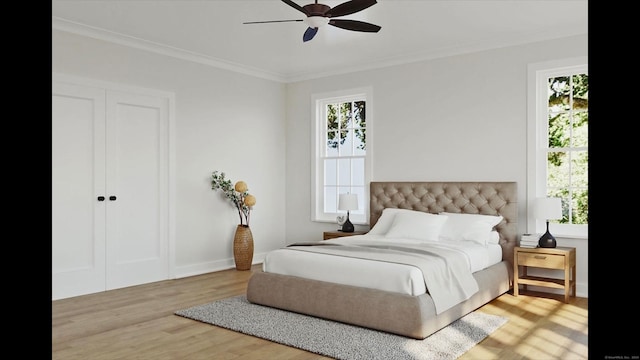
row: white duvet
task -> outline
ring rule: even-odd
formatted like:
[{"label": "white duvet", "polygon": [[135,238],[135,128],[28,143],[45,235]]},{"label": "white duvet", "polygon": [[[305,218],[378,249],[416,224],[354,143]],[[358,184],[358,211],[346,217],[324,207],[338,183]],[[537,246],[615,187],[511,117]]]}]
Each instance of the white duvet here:
[{"label": "white duvet", "polygon": [[[389,291],[417,296],[425,293],[427,290],[422,272],[418,267],[403,264],[332,255],[301,251],[292,251],[285,248],[272,251],[267,254],[263,263],[263,271],[267,272],[301,277],[316,280]],[[475,272],[486,268],[501,261],[502,257],[502,248],[496,244],[491,244],[484,246],[472,241],[421,241],[406,239],[395,239],[386,237],[382,235],[372,235],[366,234],[332,239],[324,241],[343,244],[356,243],[364,241],[375,241],[383,245],[427,243],[434,246],[458,251],[464,254],[468,261],[468,265],[471,272]]]}]

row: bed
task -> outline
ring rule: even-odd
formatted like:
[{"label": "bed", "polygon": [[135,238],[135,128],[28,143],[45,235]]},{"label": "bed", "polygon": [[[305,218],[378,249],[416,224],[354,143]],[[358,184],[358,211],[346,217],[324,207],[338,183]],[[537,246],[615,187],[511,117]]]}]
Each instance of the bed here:
[{"label": "bed", "polygon": [[[517,239],[517,184],[513,182],[370,182],[370,230],[367,234],[342,237],[324,241],[300,241],[268,253],[263,264],[263,271],[254,273],[249,280],[246,293],[249,302],[419,339],[423,339],[456,320],[510,290],[513,279],[513,252]],[[438,279],[429,272],[450,274]]]}]

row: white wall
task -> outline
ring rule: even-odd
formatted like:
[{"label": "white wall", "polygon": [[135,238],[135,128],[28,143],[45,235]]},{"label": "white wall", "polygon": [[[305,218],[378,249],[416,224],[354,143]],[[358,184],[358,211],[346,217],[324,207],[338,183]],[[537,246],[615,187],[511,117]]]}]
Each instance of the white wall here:
[{"label": "white wall", "polygon": [[[568,38],[469,54],[289,84],[287,91],[287,201],[286,205],[287,227],[287,242],[320,239],[322,231],[336,229],[336,223],[319,223],[311,221],[310,159],[311,151],[309,143],[312,127],[310,98],[312,94],[351,88],[371,86],[373,90],[373,120],[368,118],[368,136],[371,140],[373,156],[373,181],[514,181],[518,182],[519,220],[520,234],[526,230],[526,201],[527,69],[528,63],[587,55],[587,35]],[[575,246],[577,250],[577,294],[587,297],[588,267],[587,240],[558,239],[558,246]],[[551,276],[561,277],[561,274],[553,272]],[[365,225],[356,229],[368,229]]]},{"label": "white wall", "polygon": [[285,191],[285,85],[208,66],[54,30],[52,34],[52,72],[172,92],[175,94],[175,198],[171,200],[175,206],[175,226],[171,228],[175,236],[175,276],[180,277],[234,267],[232,244],[234,231],[239,221],[235,208],[217,192],[211,191],[210,176],[214,170],[225,171],[233,181],[244,180],[258,200],[251,217],[251,225],[255,243],[255,261],[261,261],[260,256],[267,251],[284,245],[285,223],[283,195]]}]

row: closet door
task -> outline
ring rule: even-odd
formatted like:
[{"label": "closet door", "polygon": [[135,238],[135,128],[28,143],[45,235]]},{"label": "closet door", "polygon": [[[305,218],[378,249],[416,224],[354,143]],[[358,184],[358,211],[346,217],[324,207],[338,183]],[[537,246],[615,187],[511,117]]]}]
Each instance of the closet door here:
[{"label": "closet door", "polygon": [[169,149],[169,99],[162,96],[133,93],[69,83],[54,81],[52,112],[52,172],[52,296],[53,300],[168,279],[169,275]]},{"label": "closet door", "polygon": [[106,232],[107,290],[168,279],[169,274],[168,255],[168,208],[167,204],[168,190],[168,153],[167,149],[168,101],[162,98],[111,91],[107,93],[106,111],[107,117],[107,187]]},{"label": "closet door", "polygon": [[106,201],[98,201],[96,196],[105,194],[106,185],[105,164],[105,91],[102,89],[65,84],[54,83],[52,101],[52,295],[54,299],[96,292],[105,290],[106,265],[105,260],[105,219]]}]

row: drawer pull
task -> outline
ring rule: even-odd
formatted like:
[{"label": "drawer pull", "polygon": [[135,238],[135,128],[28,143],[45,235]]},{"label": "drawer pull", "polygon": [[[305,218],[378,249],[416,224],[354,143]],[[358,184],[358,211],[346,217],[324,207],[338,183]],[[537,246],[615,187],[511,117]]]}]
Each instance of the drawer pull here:
[{"label": "drawer pull", "polygon": [[546,256],[537,255],[533,256],[537,259],[546,259]]}]

